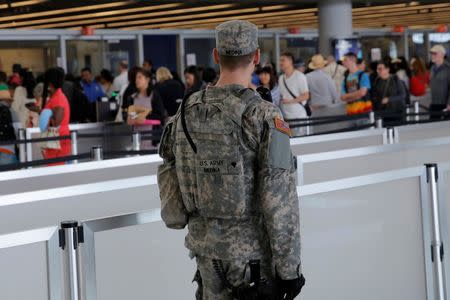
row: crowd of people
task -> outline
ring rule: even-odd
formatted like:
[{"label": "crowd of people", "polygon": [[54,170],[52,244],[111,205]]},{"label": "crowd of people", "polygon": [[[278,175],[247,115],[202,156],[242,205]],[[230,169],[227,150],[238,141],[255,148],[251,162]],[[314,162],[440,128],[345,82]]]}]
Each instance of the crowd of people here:
[{"label": "crowd of people", "polygon": [[431,62],[428,67],[423,58],[414,56],[408,64],[404,57],[394,58],[386,57],[381,60],[368,63],[364,60],[357,57],[356,53],[347,53],[339,62],[332,56],[325,58],[319,54],[312,56],[307,64],[300,60],[296,60],[292,53],[283,53],[280,58],[281,75],[277,76],[273,63],[264,65],[256,70],[252,82],[253,86],[263,86],[271,90],[272,102],[279,106],[285,118],[289,120],[301,119],[310,116],[320,116],[326,113],[328,108],[345,103],[347,114],[352,115],[371,111],[380,112],[387,112],[400,115],[405,110],[405,106],[415,101],[428,105],[431,112],[440,112],[450,109],[450,67],[446,60],[446,49],[441,45],[436,45],[431,50]]},{"label": "crowd of people", "polygon": [[[68,124],[103,121],[97,118],[97,103],[103,101],[115,101],[118,109],[114,113],[114,120],[124,122],[143,130],[151,128],[147,120],[157,120],[162,127],[167,118],[176,114],[184,96],[203,89],[214,84],[219,76],[215,69],[189,65],[184,71],[184,83],[177,73],[162,66],[155,70],[151,59],[146,59],[141,67],[136,66],[130,67],[127,61],[120,61],[119,66],[119,74],[115,78],[110,70],[102,69],[98,75],[94,75],[89,67],[82,68],[78,78],[60,68],[51,68],[45,74],[35,77],[32,71],[18,64],[13,65],[11,76],[0,70],[0,109],[2,128],[0,135],[2,140],[14,139],[9,123],[20,124],[20,127],[41,127],[41,131],[49,134],[49,128],[57,127],[60,131],[52,134],[68,135]],[[306,63],[289,53],[283,53],[279,60],[281,74],[277,74],[274,62],[257,66],[253,75],[249,87],[261,92],[261,88],[266,88],[267,94],[264,98],[278,106],[286,119],[290,120],[322,115],[328,108],[345,103],[348,115],[373,111],[386,111],[400,113],[412,101],[430,101],[430,110],[434,112],[450,109],[450,67],[446,60],[446,49],[438,44],[431,49],[431,63],[428,67],[423,58],[415,57],[408,63],[404,57],[394,58],[386,57],[380,61],[367,63],[352,53],[347,53],[339,62],[332,56],[325,58],[319,54],[315,55]],[[71,154],[69,147],[63,141],[52,149],[48,149],[42,153],[47,158]],[[0,163],[15,162],[14,145],[0,146]],[[42,112],[46,109],[51,111],[49,118],[42,120]]]}]

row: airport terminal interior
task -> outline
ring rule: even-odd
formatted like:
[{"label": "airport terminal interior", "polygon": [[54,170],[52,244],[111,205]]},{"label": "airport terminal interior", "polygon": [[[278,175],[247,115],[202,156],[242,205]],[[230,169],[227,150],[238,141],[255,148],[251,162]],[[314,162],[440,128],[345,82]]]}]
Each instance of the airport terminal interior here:
[{"label": "airport terminal interior", "polygon": [[143,0],[0,0],[0,300],[21,300],[260,299],[343,300],[450,300],[450,1],[440,0],[316,0],[175,1]]}]

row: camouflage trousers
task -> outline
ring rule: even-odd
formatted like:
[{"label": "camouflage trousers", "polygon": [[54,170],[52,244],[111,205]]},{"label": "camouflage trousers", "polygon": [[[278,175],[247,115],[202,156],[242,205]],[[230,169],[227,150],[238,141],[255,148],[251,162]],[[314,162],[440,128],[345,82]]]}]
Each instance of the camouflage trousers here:
[{"label": "camouflage trousers", "polygon": [[[220,274],[218,274],[217,265],[214,264],[213,259],[204,257],[196,257],[198,271],[194,279],[198,284],[196,295],[196,300],[233,300],[232,293],[223,281]],[[250,281],[250,269],[248,266],[248,261],[229,261],[223,260],[221,263],[221,270],[229,283],[236,287],[242,284]],[[272,280],[274,273],[270,259],[261,259],[261,277],[268,280]]]}]

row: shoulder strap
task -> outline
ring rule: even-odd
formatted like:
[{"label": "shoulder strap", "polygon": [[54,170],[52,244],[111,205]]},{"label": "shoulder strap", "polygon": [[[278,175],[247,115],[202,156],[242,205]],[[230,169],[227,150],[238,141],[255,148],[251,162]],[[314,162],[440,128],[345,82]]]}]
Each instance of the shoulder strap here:
[{"label": "shoulder strap", "polygon": [[298,97],[291,91],[287,85],[285,78],[285,73],[282,77],[283,84],[289,93],[294,99]]},{"label": "shoulder strap", "polygon": [[335,77],[338,71],[339,66],[340,65],[336,63],[336,65],[334,73],[332,76],[332,79],[335,79]]},{"label": "shoulder strap", "polygon": [[365,73],[362,71],[358,74],[358,90],[361,89],[361,83],[362,77]]},{"label": "shoulder strap", "polygon": [[347,93],[348,91],[347,86],[347,82],[349,75],[350,74],[348,70],[346,70],[344,74],[344,84],[345,92]]},{"label": "shoulder strap", "polygon": [[[184,96],[181,106],[181,122],[183,130],[184,133],[194,153],[197,154],[197,148],[191,137],[187,128],[185,116],[185,109],[186,103],[189,98],[193,93],[192,91]],[[202,97],[204,96],[205,92],[204,90],[202,93]]]}]

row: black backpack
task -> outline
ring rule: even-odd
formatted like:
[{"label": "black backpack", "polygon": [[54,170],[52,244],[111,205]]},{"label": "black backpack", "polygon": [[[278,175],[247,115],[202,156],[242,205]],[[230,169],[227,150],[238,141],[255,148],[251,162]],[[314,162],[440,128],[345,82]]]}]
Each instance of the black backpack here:
[{"label": "black backpack", "polygon": [[4,105],[0,105],[0,141],[15,141],[16,137],[13,125],[11,112],[9,108],[8,107]]}]

